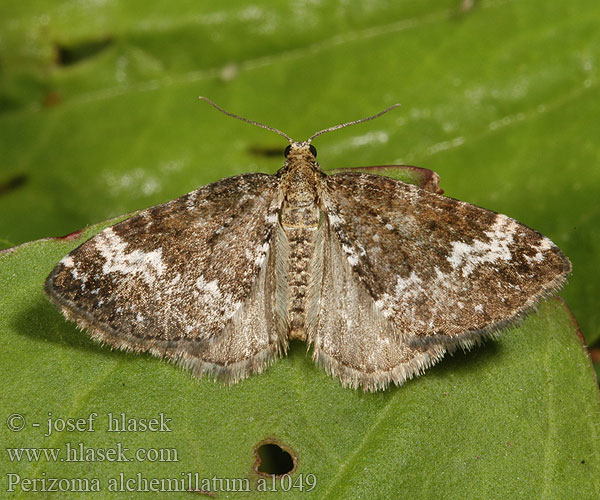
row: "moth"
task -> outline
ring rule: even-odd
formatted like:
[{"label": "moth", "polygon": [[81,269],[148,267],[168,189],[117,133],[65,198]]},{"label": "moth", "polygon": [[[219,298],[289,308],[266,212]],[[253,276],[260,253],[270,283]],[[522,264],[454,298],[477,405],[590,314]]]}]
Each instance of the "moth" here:
[{"label": "moth", "polygon": [[45,293],[64,315],[99,341],[117,349],[147,353],[179,363],[199,377],[208,374],[231,384],[263,370],[274,360],[288,352],[290,339],[305,340],[315,362],[347,386],[375,392],[418,375],[456,348],[469,349],[524,315],[545,297],[560,290],[572,268],[569,260],[551,240],[509,217],[384,176],[353,172],[326,175],[318,164],[312,140],[324,133],[375,118],[396,106],[375,115],[325,129],[299,143],[277,129],[229,113],[206,98],[202,98],[226,114],[276,132],[288,140],[283,167],[276,174],[245,174],[223,179],[161,205],[151,207],[97,234],[62,259],[45,282]]}]

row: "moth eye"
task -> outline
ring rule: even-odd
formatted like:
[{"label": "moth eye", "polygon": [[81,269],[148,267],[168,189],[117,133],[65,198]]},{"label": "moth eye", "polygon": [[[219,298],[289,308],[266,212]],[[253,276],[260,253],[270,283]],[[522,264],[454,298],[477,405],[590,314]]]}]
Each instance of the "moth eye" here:
[{"label": "moth eye", "polygon": [[289,145],[285,148],[284,153],[284,157],[287,157],[291,149],[291,145]]},{"label": "moth eye", "polygon": [[313,145],[309,145],[309,149],[312,155],[316,158],[317,154],[317,150],[316,149]]}]

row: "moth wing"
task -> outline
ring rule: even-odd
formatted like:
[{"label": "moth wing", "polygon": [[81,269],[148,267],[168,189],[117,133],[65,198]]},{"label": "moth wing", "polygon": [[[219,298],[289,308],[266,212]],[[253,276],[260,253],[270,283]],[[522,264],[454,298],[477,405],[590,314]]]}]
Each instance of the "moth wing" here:
[{"label": "moth wing", "polygon": [[570,262],[549,239],[509,217],[382,176],[345,173],[326,177],[327,188],[324,201],[329,222],[341,245],[344,259],[375,304],[376,310],[393,325],[396,334],[416,344],[438,342],[450,348],[459,345],[466,348],[515,320],[534,307],[543,297],[559,290],[565,282],[571,268]]},{"label": "moth wing", "polygon": [[233,177],[206,186],[165,204],[153,207],[101,232],[63,258],[47,278],[44,290],[67,318],[76,321],[79,327],[88,329],[91,336],[116,348],[139,352],[145,351],[180,362],[198,375],[207,372],[235,381],[254,371],[260,371],[268,362],[287,348],[284,327],[278,315],[275,268],[278,206],[276,177],[267,175],[252,174]]},{"label": "moth wing", "polygon": [[406,380],[420,373],[443,357],[446,349],[440,345],[430,345],[412,346],[396,335],[392,323],[382,315],[366,288],[362,285],[348,261],[339,239],[328,220],[324,218],[316,236],[316,245],[312,265],[312,281],[309,286],[307,327],[308,339],[313,345],[313,359],[329,373],[339,377],[344,386],[361,387],[367,392],[386,388],[392,382],[400,385]]}]

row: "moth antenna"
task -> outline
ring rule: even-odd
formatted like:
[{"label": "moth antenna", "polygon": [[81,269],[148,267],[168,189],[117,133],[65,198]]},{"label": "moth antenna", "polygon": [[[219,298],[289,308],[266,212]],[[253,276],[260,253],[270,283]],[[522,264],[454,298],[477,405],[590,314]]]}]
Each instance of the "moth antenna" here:
[{"label": "moth antenna", "polygon": [[288,140],[291,144],[294,142],[292,138],[280,130],[275,128],[255,121],[235,114],[227,111],[218,105],[208,98],[203,96],[199,96],[199,99],[207,102],[219,111],[226,115],[257,126],[271,131],[276,133],[282,136]]},{"label": "moth antenna", "polygon": [[364,118],[333,126],[320,131],[312,135],[305,143],[310,144],[313,139],[322,134],[333,131],[353,125],[372,120],[379,117],[393,109],[402,105],[397,103],[393,105],[374,115]]}]

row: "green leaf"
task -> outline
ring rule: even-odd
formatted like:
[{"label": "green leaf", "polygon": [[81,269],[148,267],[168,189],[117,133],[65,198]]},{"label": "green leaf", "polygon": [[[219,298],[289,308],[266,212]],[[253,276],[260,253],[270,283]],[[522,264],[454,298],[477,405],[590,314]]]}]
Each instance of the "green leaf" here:
[{"label": "green leaf", "polygon": [[[399,387],[371,395],[345,388],[314,365],[302,343],[293,342],[290,353],[263,372],[229,388],[207,379],[198,381],[179,368],[146,355],[126,354],[98,345],[64,319],[43,296],[42,282],[60,257],[107,225],[102,223],[74,237],[36,241],[0,254],[0,374],[3,381],[2,420],[15,413],[25,416],[26,428],[12,433],[5,424],[0,427],[0,441],[3,448],[39,447],[58,448],[66,459],[67,447],[97,450],[121,446],[129,449],[126,456],[131,458],[137,449],[164,449],[163,458],[177,457],[177,462],[68,462],[39,460],[0,461],[3,492],[20,477],[16,498],[28,498],[21,488],[28,478],[98,478],[103,491],[123,473],[135,489],[144,486],[140,478],[182,478],[183,473],[197,474],[199,478],[246,478],[255,490],[261,478],[255,472],[254,448],[265,440],[277,440],[298,459],[293,481],[317,477],[317,487],[301,497],[334,499],[408,497],[418,491],[421,498],[596,498],[600,490],[600,403],[591,365],[568,310],[557,298],[545,303],[518,328],[509,330],[498,341],[446,359],[420,377]],[[172,432],[107,432],[110,413],[139,419],[165,416]],[[67,418],[88,420],[96,412],[93,429],[47,433],[48,414],[60,427]],[[300,497],[281,491],[269,494],[269,498]],[[238,498],[265,498],[255,492],[240,494]],[[110,498],[130,498],[130,493],[120,492]],[[169,498],[189,498],[187,492]],[[84,494],[69,494],[70,498],[84,498]]]}]

